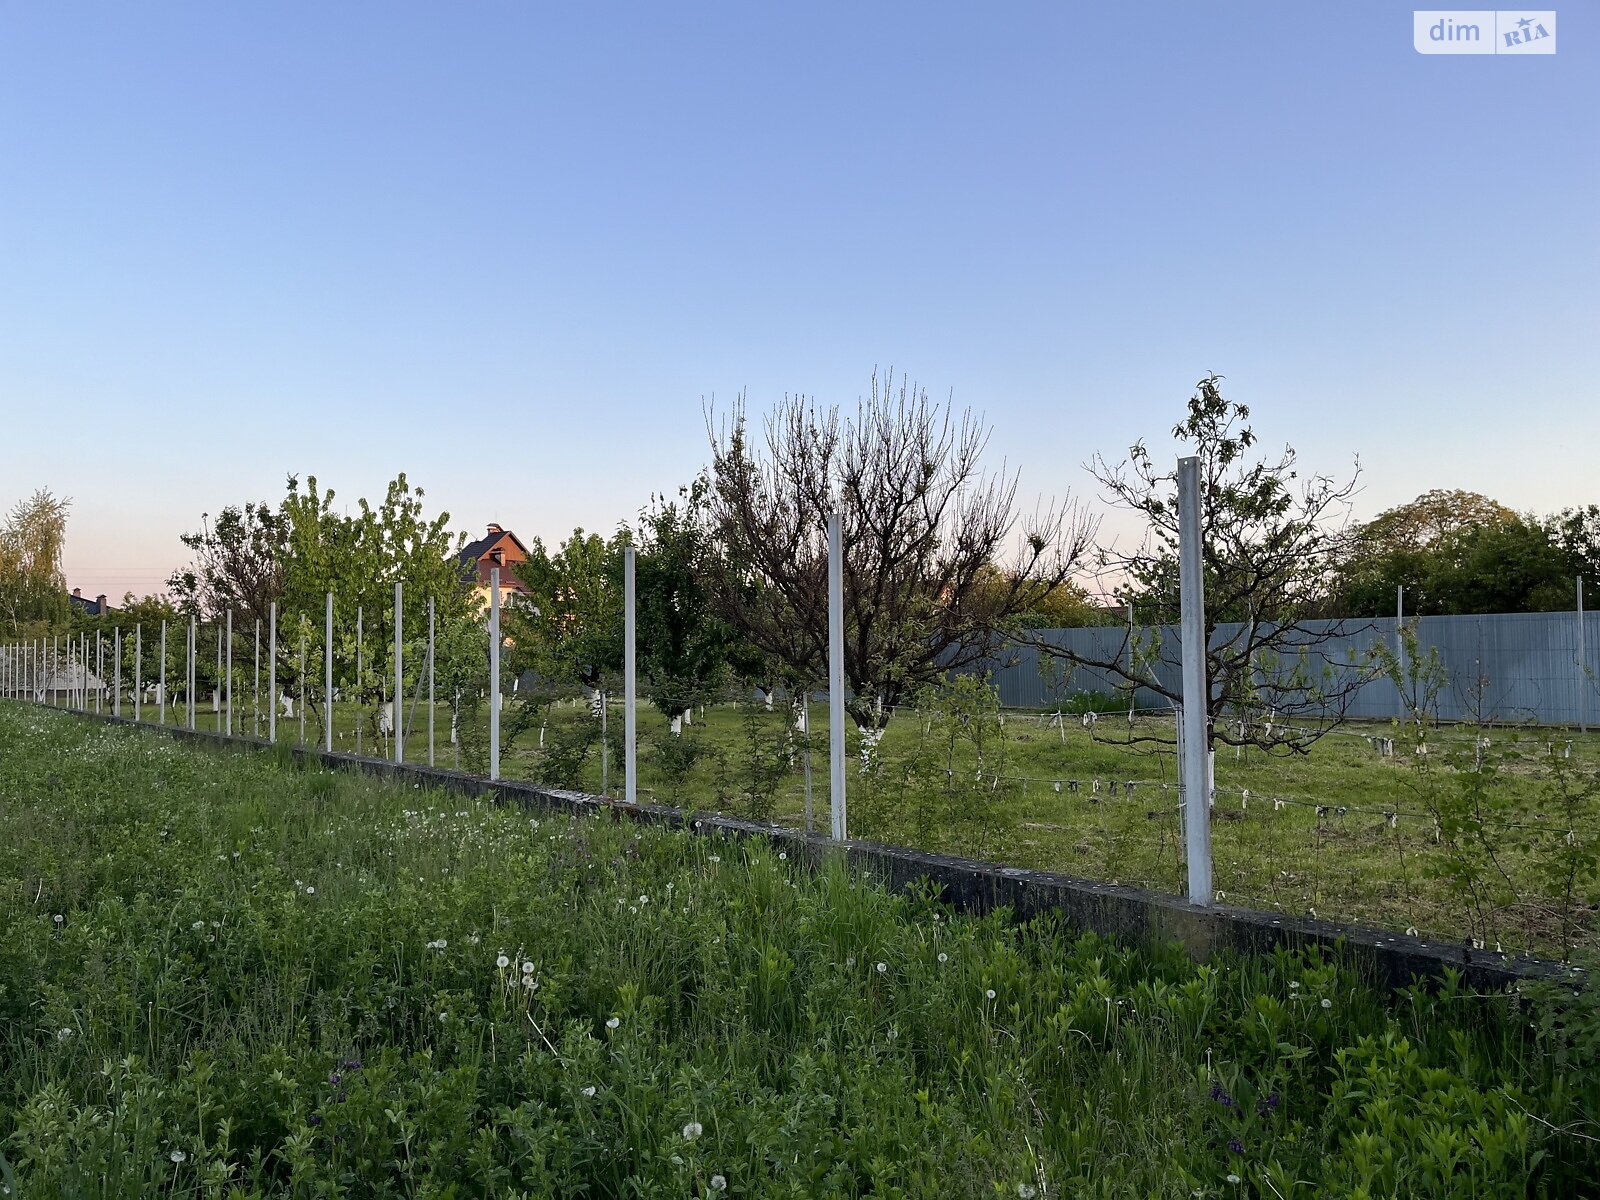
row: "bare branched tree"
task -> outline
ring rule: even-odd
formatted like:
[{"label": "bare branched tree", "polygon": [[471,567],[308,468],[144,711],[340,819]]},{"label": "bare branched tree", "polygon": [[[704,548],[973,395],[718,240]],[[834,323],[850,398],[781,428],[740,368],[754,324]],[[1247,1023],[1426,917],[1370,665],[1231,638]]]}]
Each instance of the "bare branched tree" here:
[{"label": "bare branched tree", "polygon": [[1012,617],[1031,608],[1067,580],[1092,538],[1093,526],[1071,501],[1040,513],[1024,525],[1015,557],[1001,564],[1017,521],[1015,473],[986,474],[979,464],[990,433],[980,416],[930,402],[923,389],[874,374],[870,393],[850,416],[801,396],[787,396],[766,418],[763,438],[752,438],[742,396],[722,429],[707,410],[713,455],[710,515],[723,550],[710,569],[712,594],[719,613],[796,684],[815,682],[825,675],[828,620],[826,521],[836,509],[842,516],[846,621],[845,669],[851,718],[861,730],[881,731],[894,707],[919,686],[992,654]]},{"label": "bare branched tree", "polygon": [[[1344,483],[1322,474],[1302,478],[1292,446],[1270,457],[1257,457],[1248,407],[1225,400],[1215,374],[1200,380],[1185,419],[1172,432],[1185,449],[1159,463],[1141,440],[1116,467],[1097,455],[1088,467],[1114,506],[1141,516],[1147,525],[1144,541],[1132,554],[1101,548],[1097,566],[1115,582],[1118,597],[1134,604],[1144,625],[1174,624],[1179,620],[1177,456],[1194,455],[1200,459],[1208,712],[1211,744],[1249,745],[1280,753],[1301,752],[1344,719],[1357,691],[1377,673],[1373,661],[1336,661],[1325,648],[1360,627],[1312,619],[1324,609],[1329,575],[1350,541],[1349,504],[1359,477],[1359,462]],[[1034,636],[1040,652],[1119,678],[1129,690],[1146,689],[1178,706],[1182,700],[1178,671],[1153,669],[1163,657],[1159,636],[1131,645],[1137,634],[1130,627],[1113,654],[1081,655]],[[1128,741],[1171,741],[1169,736],[1129,724]],[[1108,722],[1098,736],[1119,737]],[[1164,655],[1175,663],[1176,648]]]}]

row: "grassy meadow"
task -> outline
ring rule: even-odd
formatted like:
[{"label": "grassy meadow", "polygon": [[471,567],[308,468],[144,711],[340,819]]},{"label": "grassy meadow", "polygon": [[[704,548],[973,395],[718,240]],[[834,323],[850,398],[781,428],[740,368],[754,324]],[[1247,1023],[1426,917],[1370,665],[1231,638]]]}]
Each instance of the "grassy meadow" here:
[{"label": "grassy meadow", "polygon": [[219,753],[32,707],[0,702],[0,1182],[12,1196],[1053,1197],[1572,1196],[1600,1179],[1595,1001],[1547,984],[1518,997],[1477,995],[1452,984],[1383,997],[1335,960],[1313,954],[1194,963],[1172,949],[1123,947],[1053,926],[957,916],[921,895],[892,895],[833,867],[811,876],[764,845],[633,826],[625,820],[552,817],[314,768],[270,752]]}]

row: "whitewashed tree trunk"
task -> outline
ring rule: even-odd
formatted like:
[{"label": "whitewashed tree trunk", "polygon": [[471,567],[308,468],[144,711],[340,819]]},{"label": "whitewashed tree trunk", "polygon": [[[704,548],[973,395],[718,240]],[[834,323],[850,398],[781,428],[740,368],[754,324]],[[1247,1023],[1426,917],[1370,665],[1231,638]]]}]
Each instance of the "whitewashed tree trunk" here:
[{"label": "whitewashed tree trunk", "polygon": [[871,769],[873,755],[885,732],[884,728],[870,729],[862,729],[861,736],[861,761],[859,770],[864,773]]},{"label": "whitewashed tree trunk", "polygon": [[789,727],[785,740],[786,759],[790,768],[794,768],[799,746],[799,740],[806,734],[806,715],[801,695],[791,696],[790,705],[790,718]]}]

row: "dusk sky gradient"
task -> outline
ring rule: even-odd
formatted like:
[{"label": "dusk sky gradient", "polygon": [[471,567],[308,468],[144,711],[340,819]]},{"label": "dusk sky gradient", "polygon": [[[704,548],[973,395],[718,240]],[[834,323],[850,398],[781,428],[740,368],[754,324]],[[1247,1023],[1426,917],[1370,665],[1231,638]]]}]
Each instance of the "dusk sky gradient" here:
[{"label": "dusk sky gradient", "polygon": [[1097,451],[1118,458],[1136,438],[1162,444],[1201,375],[1220,371],[1267,443],[1293,443],[1311,470],[1364,469],[1359,518],[1436,487],[1465,487],[1538,512],[1600,500],[1600,26],[1594,5],[1561,7],[1555,56],[1419,56],[1412,47],[1412,7],[1389,4],[745,3],[725,4],[0,4],[0,507],[45,486],[72,497],[67,580],[90,594],[152,591],[185,556],[177,536],[228,503],[280,498],[287,473],[314,474],[352,506],[402,469],[469,533],[492,521],[553,540],[578,525],[606,532],[708,460],[703,404],[747,391],[753,412],[789,391],[853,405],[876,366],[902,371],[994,424],[989,461],[1021,469],[1024,495],[1097,497],[1081,465]]}]

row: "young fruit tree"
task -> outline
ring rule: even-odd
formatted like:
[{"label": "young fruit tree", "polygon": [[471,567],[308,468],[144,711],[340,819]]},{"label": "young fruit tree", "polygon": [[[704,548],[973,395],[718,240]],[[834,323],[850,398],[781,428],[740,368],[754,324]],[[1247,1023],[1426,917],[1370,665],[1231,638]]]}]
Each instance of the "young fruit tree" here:
[{"label": "young fruit tree", "polygon": [[[1097,455],[1089,467],[1112,505],[1144,519],[1144,541],[1131,553],[1103,547],[1098,553],[1098,569],[1116,580],[1119,595],[1155,633],[1141,636],[1131,627],[1090,654],[1066,648],[1041,635],[1024,635],[1043,654],[1070,669],[1088,668],[1121,682],[1127,692],[1151,692],[1178,707],[1183,701],[1176,645],[1164,648],[1159,627],[1179,621],[1179,521],[1175,460],[1191,455],[1199,457],[1208,717],[1211,744],[1249,745],[1280,753],[1302,752],[1343,719],[1357,691],[1376,674],[1370,661],[1337,660],[1328,645],[1368,624],[1314,620],[1325,604],[1330,573],[1347,550],[1349,501],[1359,475],[1359,463],[1344,483],[1320,473],[1302,477],[1294,448],[1259,457],[1248,407],[1225,399],[1215,374],[1202,379],[1173,435],[1182,448],[1158,459],[1141,440],[1116,467]],[[1170,733],[1129,722],[1128,741],[1171,741]]]},{"label": "young fruit tree", "polygon": [[[325,597],[334,594],[335,695],[371,708],[374,724],[381,705],[393,704],[394,583],[404,583],[404,695],[397,710],[413,721],[423,694],[428,602],[434,601],[436,630],[477,620],[456,557],[465,539],[451,532],[449,513],[427,514],[423,488],[413,486],[403,472],[387,485],[383,499],[375,504],[361,497],[355,515],[335,508],[335,491],[320,486],[315,476],[288,476],[285,496],[276,508],[264,502],[225,507],[214,524],[203,516],[201,532],[181,535],[194,556],[191,565],[173,574],[168,585],[181,609],[214,624],[231,608],[237,637],[268,620],[276,602],[279,626],[277,669],[286,693],[301,696],[320,720],[324,697],[321,664],[326,642]],[[298,652],[302,635],[308,650],[307,678],[298,678]]]},{"label": "young fruit tree", "polygon": [[636,609],[639,673],[652,704],[668,719],[682,718],[694,705],[704,703],[737,677],[760,672],[757,656],[750,654],[732,625],[717,614],[707,581],[717,564],[718,548],[712,533],[708,508],[710,483],[703,475],[681,489],[675,500],[656,496],[639,517],[636,571]]},{"label": "young fruit tree", "polygon": [[849,413],[796,394],[773,406],[759,434],[751,429],[743,396],[721,429],[707,413],[713,459],[708,500],[713,530],[723,549],[707,563],[707,582],[715,610],[760,654],[798,681],[823,679],[827,663],[828,601],[827,519],[841,513],[845,618],[844,667],[850,716],[870,749],[897,705],[923,685],[980,663],[997,648],[1011,621],[1065,584],[1091,539],[1094,527],[1070,500],[1041,512],[1023,526],[1009,555],[1017,525],[1017,474],[986,472],[980,464],[990,433],[981,416],[930,401],[921,387],[874,374],[869,394]]}]

